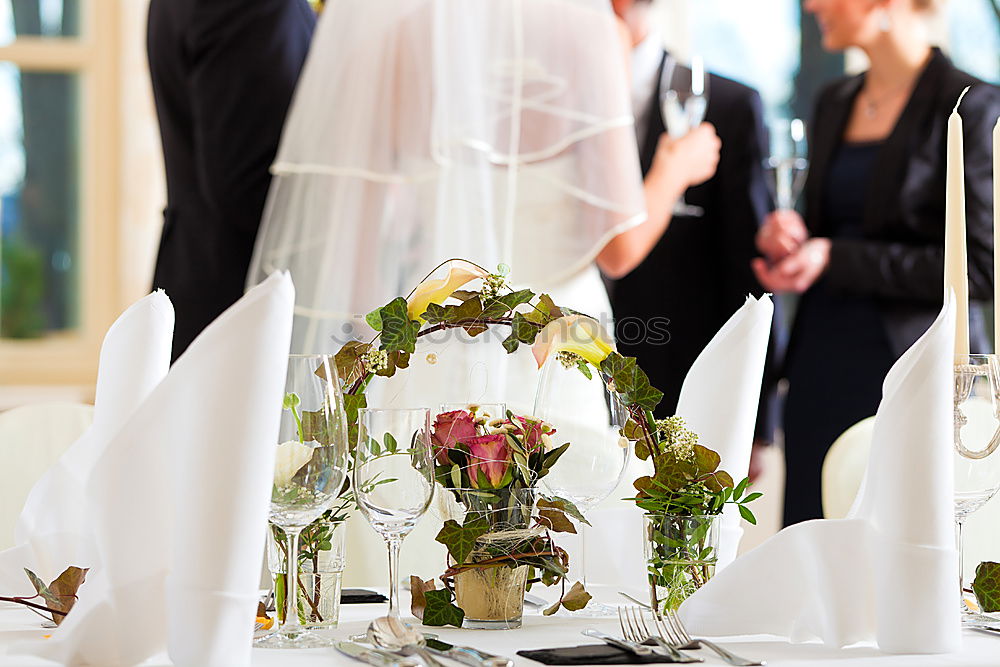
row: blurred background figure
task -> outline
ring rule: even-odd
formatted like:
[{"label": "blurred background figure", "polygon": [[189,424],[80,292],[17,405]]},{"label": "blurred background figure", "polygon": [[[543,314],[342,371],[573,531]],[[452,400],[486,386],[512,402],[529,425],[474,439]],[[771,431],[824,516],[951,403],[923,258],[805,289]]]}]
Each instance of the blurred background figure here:
[{"label": "blurred background figure", "polygon": [[[706,73],[698,58],[692,58],[692,67],[685,66],[664,49],[662,36],[653,26],[651,0],[611,0],[615,12],[628,26],[632,49],[631,88],[640,160],[649,202],[657,196],[683,204],[666,210],[649,205],[650,218],[668,221],[647,258],[630,271],[613,274],[612,300],[619,348],[625,355],[636,356],[654,385],[666,393],[656,415],[663,418],[674,413],[683,380],[696,357],[750,293],[759,296],[763,292],[748,264],[755,255],[754,236],[769,206],[769,197],[764,175],[766,143],[761,99],[755,90],[727,78]],[[702,155],[687,157],[679,178],[663,177],[665,156],[680,149],[685,141],[702,133],[719,137],[712,147],[701,146]],[[687,94],[686,109],[692,129],[671,127],[678,121],[672,103]],[[711,150],[719,155],[717,165],[700,164]],[[706,122],[698,123],[696,104]]]},{"label": "blurred background figure", "polygon": [[[845,429],[876,411],[885,374],[897,358],[926,330],[941,307],[942,289],[947,118],[963,88],[973,86],[960,107],[964,123],[970,296],[975,300],[988,300],[992,294],[992,194],[990,133],[1000,111],[1000,91],[955,68],[939,49],[929,47],[924,21],[938,0],[806,0],[804,9],[817,15],[825,50],[837,51],[860,46],[871,65],[862,75],[837,80],[821,91],[813,113],[810,165],[805,194],[805,219],[786,209],[769,215],[756,240],[766,259],[755,259],[752,266],[761,283],[768,291],[802,293],[791,334],[784,370],[789,385],[784,414],[786,468],[785,524],[821,517],[820,471],[827,449]],[[971,351],[987,352],[982,313],[974,304],[971,310]]]},{"label": "blurred background figure", "polygon": [[231,1],[151,0],[148,21],[148,56],[166,169],[167,199],[162,233],[152,286],[165,289],[177,313],[172,357],[176,359],[205,326],[243,294],[247,272],[270,180],[269,168],[275,154],[288,105],[308,49],[315,22],[315,15],[306,0],[262,0],[252,3]]}]

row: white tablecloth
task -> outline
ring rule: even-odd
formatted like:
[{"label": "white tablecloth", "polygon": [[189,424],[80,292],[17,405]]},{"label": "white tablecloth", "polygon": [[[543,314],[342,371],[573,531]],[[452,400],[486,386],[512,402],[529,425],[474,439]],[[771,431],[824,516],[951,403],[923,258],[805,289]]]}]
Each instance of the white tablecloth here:
[{"label": "white tablecloth", "polygon": [[[982,666],[997,667],[1000,663],[1000,638],[967,630],[963,636],[963,648],[959,653],[944,655],[885,655],[872,646],[861,645],[838,650],[818,644],[791,644],[768,636],[726,638],[723,643],[737,653],[749,658],[763,658],[773,667],[918,667]],[[594,627],[610,633],[618,631],[615,619],[583,619],[570,616],[542,617],[539,612],[528,612],[521,629],[506,631],[477,631],[448,628],[425,628],[451,643],[472,645],[483,650],[512,657],[518,665],[536,667],[541,664],[516,655],[516,650],[587,644],[594,641],[579,634],[584,628]],[[41,628],[40,618],[26,608],[0,602],[0,667],[31,667],[52,664],[7,656],[10,645],[19,640],[45,641],[44,636],[53,630]],[[328,667],[332,665],[352,666],[363,665],[331,649],[293,650],[254,650],[254,667]],[[339,639],[364,632],[370,618],[384,614],[386,606],[382,605],[351,605],[343,607],[340,628],[328,632]],[[705,659],[705,665],[725,664],[708,649],[696,652]],[[597,589],[598,597],[612,604],[618,603],[612,590]],[[162,667],[170,664],[165,655],[147,663],[147,667]],[[408,605],[408,596],[403,592],[404,604]]]}]

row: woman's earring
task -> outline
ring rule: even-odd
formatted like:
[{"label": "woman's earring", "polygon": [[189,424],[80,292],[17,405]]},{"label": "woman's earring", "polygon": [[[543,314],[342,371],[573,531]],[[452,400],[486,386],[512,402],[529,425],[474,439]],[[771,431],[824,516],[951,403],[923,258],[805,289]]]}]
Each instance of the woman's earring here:
[{"label": "woman's earring", "polygon": [[887,9],[881,9],[879,18],[878,22],[878,26],[881,32],[886,33],[890,32],[892,28],[892,24],[891,17]]}]

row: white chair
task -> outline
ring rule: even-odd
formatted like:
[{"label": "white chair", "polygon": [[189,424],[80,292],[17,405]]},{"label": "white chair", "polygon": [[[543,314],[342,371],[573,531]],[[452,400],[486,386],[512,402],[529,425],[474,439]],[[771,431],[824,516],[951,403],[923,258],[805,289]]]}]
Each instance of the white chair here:
[{"label": "white chair", "polygon": [[30,489],[41,476],[89,426],[93,419],[93,406],[73,403],[45,403],[18,407],[0,413],[0,551],[13,545],[14,527]]},{"label": "white chair", "polygon": [[867,467],[874,423],[874,417],[869,417],[852,426],[839,436],[827,453],[822,467],[821,480],[822,503],[824,517],[828,519],[840,519],[846,516],[852,505],[859,489]]}]

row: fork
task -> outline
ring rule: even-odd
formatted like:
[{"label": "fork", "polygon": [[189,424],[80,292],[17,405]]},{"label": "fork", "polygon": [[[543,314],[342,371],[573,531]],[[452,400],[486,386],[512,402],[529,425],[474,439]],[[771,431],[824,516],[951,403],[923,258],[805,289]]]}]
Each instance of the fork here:
[{"label": "fork", "polygon": [[703,659],[682,653],[674,646],[649,632],[642,618],[641,608],[628,606],[618,606],[618,613],[620,625],[623,637],[634,644],[642,645],[649,640],[656,642],[657,646],[666,651],[671,660],[676,663],[686,663],[703,662]]},{"label": "fork", "polygon": [[674,610],[668,608],[663,616],[654,613],[652,616],[654,624],[660,636],[664,636],[669,643],[677,647],[694,649],[703,644],[715,652],[728,664],[743,667],[754,667],[766,665],[766,661],[752,661],[741,657],[710,641],[700,638],[694,638],[688,632]]}]

